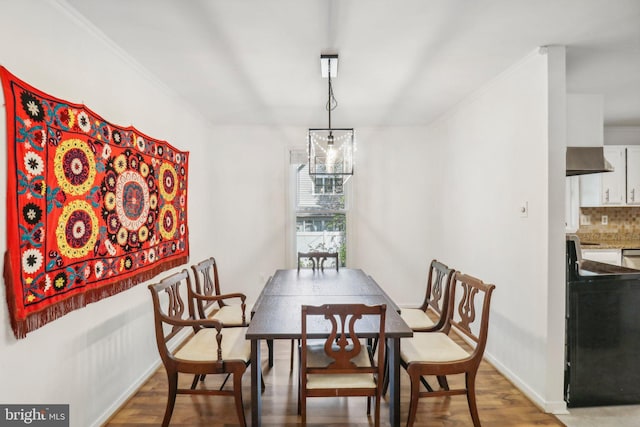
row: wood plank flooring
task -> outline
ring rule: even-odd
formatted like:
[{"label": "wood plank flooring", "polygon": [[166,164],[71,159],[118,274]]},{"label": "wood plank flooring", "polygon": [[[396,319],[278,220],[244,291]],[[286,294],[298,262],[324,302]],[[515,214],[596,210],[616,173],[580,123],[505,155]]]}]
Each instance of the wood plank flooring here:
[{"label": "wood plank flooring", "polygon": [[[479,414],[484,427],[565,426],[555,417],[541,411],[488,363],[483,362],[477,380],[477,399]],[[297,412],[297,369],[290,373],[289,364],[290,340],[275,341],[275,364],[271,370],[263,360],[263,370],[266,389],[263,395],[263,426],[292,426],[301,424]],[[160,426],[164,413],[167,395],[167,382],[164,367],[160,368],[119,411],[104,425],[111,426]],[[238,425],[232,397],[209,396],[211,397],[178,395],[170,426],[231,426]],[[352,397],[348,398],[317,398],[309,400],[307,422],[308,426],[352,426],[361,427],[373,425],[373,419],[366,416],[366,398]],[[465,396],[421,398],[415,426],[444,427],[472,426]],[[407,417],[409,397],[409,378],[402,369],[401,386],[401,419],[404,426]],[[248,369],[243,379],[243,395],[247,421],[250,425],[250,374]],[[388,400],[382,400],[382,426],[388,426]],[[222,383],[222,377],[208,376],[204,382],[211,388]],[[462,385],[463,377],[449,377],[450,386]],[[185,387],[191,382],[192,377],[185,377],[180,380]],[[261,354],[267,355],[266,345]],[[438,384],[434,379],[431,384]]]}]

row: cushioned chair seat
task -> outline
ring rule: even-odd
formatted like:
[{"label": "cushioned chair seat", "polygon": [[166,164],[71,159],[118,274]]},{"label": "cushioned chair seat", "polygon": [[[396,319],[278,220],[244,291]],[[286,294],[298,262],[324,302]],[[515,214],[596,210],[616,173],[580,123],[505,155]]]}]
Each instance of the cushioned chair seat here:
[{"label": "cushioned chair seat", "polygon": [[418,308],[403,308],[401,311],[401,316],[403,319],[411,329],[421,329],[433,327],[435,324],[423,310]]},{"label": "cushioned chair seat", "polygon": [[[205,328],[197,332],[174,356],[178,359],[193,361],[209,361],[213,362],[217,360],[217,351],[218,347],[216,339],[217,331],[215,328]],[[245,362],[249,362],[251,349],[250,341],[245,338],[247,328],[225,328],[222,332],[222,360],[241,360]]]},{"label": "cushioned chair seat", "polygon": [[310,374],[307,377],[307,389],[341,388],[367,388],[376,389],[376,383],[372,374],[351,374],[329,375],[322,374],[318,375]]},{"label": "cushioned chair seat", "polygon": [[[232,305],[226,305],[216,311],[209,314],[208,317],[222,322],[225,327],[232,326],[242,326],[242,310],[240,304],[234,304]],[[252,306],[247,304],[245,310],[245,318],[246,324],[249,324],[251,314]]]},{"label": "cushioned chair seat", "polygon": [[437,332],[430,332],[428,333],[415,333],[413,337],[401,340],[401,357],[404,362],[408,364],[414,362],[447,362],[469,358],[469,353],[457,344],[450,338],[446,334]]}]

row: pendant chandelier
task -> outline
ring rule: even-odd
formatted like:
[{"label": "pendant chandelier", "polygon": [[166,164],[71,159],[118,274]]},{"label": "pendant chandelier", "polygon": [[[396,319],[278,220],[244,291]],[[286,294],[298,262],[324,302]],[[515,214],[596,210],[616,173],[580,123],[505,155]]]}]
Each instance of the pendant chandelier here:
[{"label": "pendant chandelier", "polygon": [[328,113],[328,128],[310,128],[308,132],[308,155],[309,175],[314,176],[341,176],[344,183],[354,172],[354,128],[331,128],[331,113],[337,106],[337,101],[334,95],[332,85],[332,78],[337,76],[338,55],[321,55],[321,69],[322,77],[328,78],[328,99],[326,106]]}]

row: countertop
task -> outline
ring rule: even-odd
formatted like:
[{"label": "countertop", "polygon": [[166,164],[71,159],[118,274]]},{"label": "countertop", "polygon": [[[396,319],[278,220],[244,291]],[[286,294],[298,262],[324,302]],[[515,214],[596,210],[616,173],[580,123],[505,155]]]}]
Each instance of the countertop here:
[{"label": "countertop", "polygon": [[640,234],[634,233],[578,233],[582,250],[595,249],[640,249]]},{"label": "countertop", "polygon": [[612,275],[629,274],[633,274],[640,275],[640,271],[626,267],[593,261],[585,259],[580,262],[578,266],[578,274],[581,276]]}]

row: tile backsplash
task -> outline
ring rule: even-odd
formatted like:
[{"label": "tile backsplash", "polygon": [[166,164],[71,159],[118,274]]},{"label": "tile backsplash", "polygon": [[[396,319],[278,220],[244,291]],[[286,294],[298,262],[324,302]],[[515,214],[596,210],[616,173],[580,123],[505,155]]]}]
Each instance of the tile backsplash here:
[{"label": "tile backsplash", "polygon": [[[586,208],[580,208],[580,223],[578,233],[626,233],[640,234],[640,207],[592,207]],[[582,225],[583,214],[590,217],[590,225]],[[602,224],[602,217],[607,216],[607,225]]]}]

